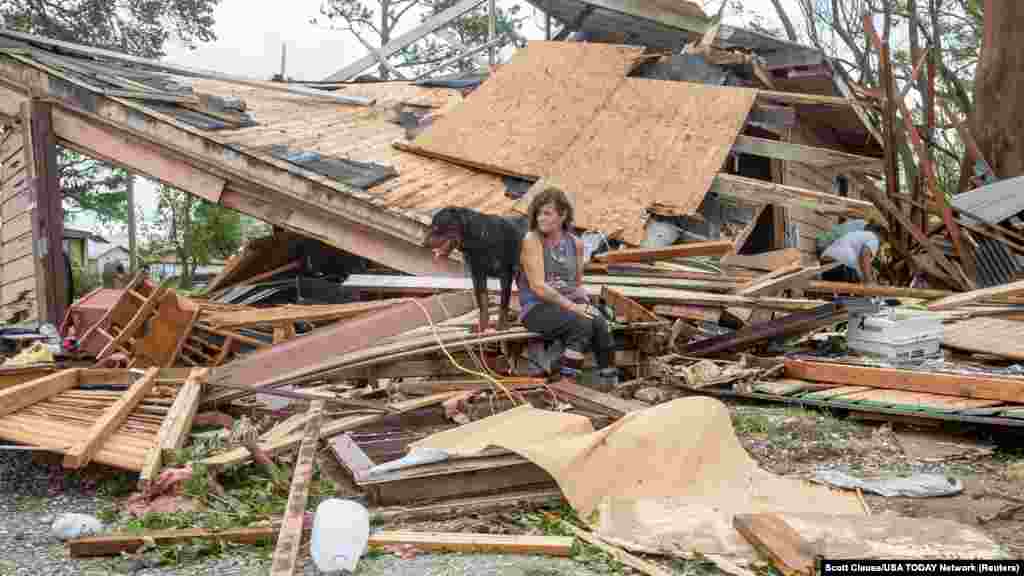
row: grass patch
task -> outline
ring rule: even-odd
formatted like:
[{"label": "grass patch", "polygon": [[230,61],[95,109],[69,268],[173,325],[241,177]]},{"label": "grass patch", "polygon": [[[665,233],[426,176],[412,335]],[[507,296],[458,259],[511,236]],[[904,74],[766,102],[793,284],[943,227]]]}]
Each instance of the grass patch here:
[{"label": "grass patch", "polygon": [[[574,536],[574,534],[564,526],[563,522],[567,522],[578,526],[583,524],[579,519],[575,511],[566,503],[562,503],[556,508],[544,508],[522,514],[519,520],[521,524],[534,529],[548,536]],[[610,574],[624,574],[626,566],[599,548],[591,545],[579,539],[574,539],[571,555],[572,559],[593,571]]]}]

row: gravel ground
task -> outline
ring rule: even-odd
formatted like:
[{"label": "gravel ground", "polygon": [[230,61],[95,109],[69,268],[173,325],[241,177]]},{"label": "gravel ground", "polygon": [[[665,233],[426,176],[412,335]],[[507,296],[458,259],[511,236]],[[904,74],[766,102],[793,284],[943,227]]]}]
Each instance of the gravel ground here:
[{"label": "gravel ground", "polygon": [[[58,465],[35,463],[31,452],[0,451],[0,576],[94,576],[124,574],[143,576],[196,576],[200,575],[239,576],[266,574],[269,561],[267,552],[250,547],[241,547],[220,556],[179,566],[157,566],[152,558],[125,558],[70,559],[63,545],[50,534],[50,527],[59,513],[72,512],[96,515],[104,504],[103,498],[97,496],[95,486],[87,479],[64,476]],[[592,576],[599,574],[570,559],[517,556],[444,554],[423,554],[408,560],[389,554],[365,557],[356,571],[356,576],[439,576],[443,575],[550,576],[565,574]],[[310,561],[306,561],[304,575],[314,576],[319,573]]]}]

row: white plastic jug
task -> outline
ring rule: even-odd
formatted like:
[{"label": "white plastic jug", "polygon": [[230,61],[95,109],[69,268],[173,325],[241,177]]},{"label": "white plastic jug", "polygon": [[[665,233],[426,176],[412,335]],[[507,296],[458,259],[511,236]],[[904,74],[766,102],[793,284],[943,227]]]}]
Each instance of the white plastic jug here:
[{"label": "white plastic jug", "polygon": [[315,512],[310,547],[312,559],[320,572],[332,573],[343,569],[353,573],[360,558],[366,550],[369,536],[369,514],[365,507],[358,503],[350,500],[328,499],[319,504]]}]

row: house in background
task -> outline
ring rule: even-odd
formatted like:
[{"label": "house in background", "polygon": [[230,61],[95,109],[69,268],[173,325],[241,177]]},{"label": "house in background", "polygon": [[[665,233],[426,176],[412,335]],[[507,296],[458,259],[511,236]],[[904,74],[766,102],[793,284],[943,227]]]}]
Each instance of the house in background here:
[{"label": "house in background", "polygon": [[[183,267],[174,251],[169,251],[161,255],[156,260],[149,262],[150,274],[156,280],[162,280],[173,277],[178,276],[182,273]],[[202,266],[197,266],[194,272],[195,279],[198,280],[205,276],[211,276],[216,274],[223,270],[225,263],[223,260],[213,260],[209,264]]]},{"label": "house in background", "polygon": [[89,265],[90,271],[94,274],[101,274],[107,264],[121,262],[126,270],[130,270],[130,252],[123,246],[114,243],[102,252],[90,258]]}]

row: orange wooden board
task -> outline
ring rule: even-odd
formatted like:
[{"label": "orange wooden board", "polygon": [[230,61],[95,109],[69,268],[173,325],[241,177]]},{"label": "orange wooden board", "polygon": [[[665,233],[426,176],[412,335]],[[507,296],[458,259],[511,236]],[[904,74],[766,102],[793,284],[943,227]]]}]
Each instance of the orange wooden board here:
[{"label": "orange wooden board", "polygon": [[634,78],[627,78],[613,93],[607,103],[584,128],[566,152],[516,206],[524,208],[533,196],[552,184],[566,192],[575,207],[577,224],[582,228],[599,229],[633,244],[643,241],[647,208],[656,205],[670,208],[674,213],[687,214],[695,212],[721,168],[747,116],[756,96],[756,90]]},{"label": "orange wooden board", "polygon": [[555,163],[633,67],[642,53],[643,48],[605,44],[534,41],[520,50],[462,103],[423,132],[412,144],[412,149],[464,165],[516,176],[539,177]]},{"label": "orange wooden board", "polygon": [[989,317],[978,317],[944,326],[943,331],[943,346],[975,352],[997,355],[1014,360],[1024,360],[1024,323],[1018,321]]},{"label": "orange wooden board", "polygon": [[850,393],[834,399],[835,400],[876,403],[881,404],[907,406],[917,406],[934,410],[945,411],[955,411],[965,409],[980,408],[1000,405],[1002,401],[975,399],[900,390],[878,389],[871,389],[866,391]]}]

